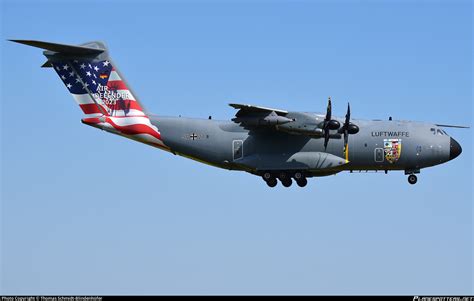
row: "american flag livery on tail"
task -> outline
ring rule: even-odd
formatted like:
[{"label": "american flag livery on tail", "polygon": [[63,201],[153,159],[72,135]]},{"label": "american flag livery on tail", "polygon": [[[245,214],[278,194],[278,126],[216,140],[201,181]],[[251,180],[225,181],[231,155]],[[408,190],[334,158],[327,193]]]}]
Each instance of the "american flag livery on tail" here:
[{"label": "american flag livery on tail", "polygon": [[104,44],[100,42],[94,42],[79,46],[74,46],[32,41],[22,41],[26,44],[47,49],[44,53],[48,60],[43,67],[52,67],[61,79],[85,115],[81,122],[86,124],[161,148],[166,148],[162,140],[158,128],[151,123],[143,107],[136,98],[112,62]]}]

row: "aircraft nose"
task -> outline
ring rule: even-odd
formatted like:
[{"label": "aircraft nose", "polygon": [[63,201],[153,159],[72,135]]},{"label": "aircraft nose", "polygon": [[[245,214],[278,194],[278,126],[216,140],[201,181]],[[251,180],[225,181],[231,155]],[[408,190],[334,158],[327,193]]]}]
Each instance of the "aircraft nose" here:
[{"label": "aircraft nose", "polygon": [[460,145],[457,141],[452,138],[450,138],[450,152],[449,159],[451,160],[455,158],[461,154],[462,150],[461,146]]}]

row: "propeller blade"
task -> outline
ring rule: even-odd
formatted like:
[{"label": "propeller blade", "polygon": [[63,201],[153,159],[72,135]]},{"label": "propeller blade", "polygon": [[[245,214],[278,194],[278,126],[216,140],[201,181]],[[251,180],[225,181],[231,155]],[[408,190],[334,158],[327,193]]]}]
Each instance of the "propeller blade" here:
[{"label": "propeller blade", "polygon": [[331,101],[331,97],[329,97],[328,100],[327,112],[326,114],[325,121],[327,122],[331,120],[332,110]]},{"label": "propeller blade", "polygon": [[329,140],[329,130],[325,130],[324,135],[324,147],[326,151],[327,147]]},{"label": "propeller blade", "polygon": [[323,128],[324,132],[324,147],[326,151],[327,147],[329,140],[329,131],[328,126],[331,119],[332,112],[331,97],[329,97],[328,100],[327,110]]},{"label": "propeller blade", "polygon": [[347,112],[345,118],[346,116],[345,120],[345,124],[343,125],[347,126],[349,125],[350,117],[350,105],[348,102]]},{"label": "propeller blade", "polygon": [[345,117],[345,121],[343,126],[344,140],[344,152],[348,151],[347,150],[348,141],[348,137],[349,135],[348,130],[350,119],[350,105],[348,102],[347,112]]}]

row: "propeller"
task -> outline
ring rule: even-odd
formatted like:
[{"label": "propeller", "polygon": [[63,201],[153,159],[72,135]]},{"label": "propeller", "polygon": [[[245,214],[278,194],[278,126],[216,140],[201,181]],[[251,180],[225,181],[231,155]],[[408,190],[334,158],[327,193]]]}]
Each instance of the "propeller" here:
[{"label": "propeller", "polygon": [[331,99],[329,96],[328,101],[328,103],[327,110],[325,118],[323,122],[322,128],[324,132],[324,146],[325,150],[326,150],[330,137],[330,130],[336,130],[340,128],[340,124],[339,121],[331,119],[332,111]]},{"label": "propeller", "polygon": [[350,122],[350,105],[348,102],[347,112],[345,116],[345,120],[344,123],[338,132],[342,134],[343,132],[344,136],[344,152],[348,151],[347,150],[349,133],[350,134],[357,134],[359,131],[359,127],[356,125]]}]

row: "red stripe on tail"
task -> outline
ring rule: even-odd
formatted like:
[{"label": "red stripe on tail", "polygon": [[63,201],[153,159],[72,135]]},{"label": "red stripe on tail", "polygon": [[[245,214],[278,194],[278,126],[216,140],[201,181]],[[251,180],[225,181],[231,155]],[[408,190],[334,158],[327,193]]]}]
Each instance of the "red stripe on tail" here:
[{"label": "red stripe on tail", "polygon": [[107,87],[112,90],[128,90],[128,88],[125,83],[121,80],[109,80],[107,84]]},{"label": "red stripe on tail", "polygon": [[89,114],[98,113],[102,114],[102,112],[99,108],[98,105],[94,104],[80,104],[80,107],[85,114]]},{"label": "red stripe on tail", "polygon": [[161,138],[160,134],[149,126],[142,124],[136,124],[124,126],[120,126],[114,123],[111,119],[112,118],[106,118],[106,122],[110,124],[116,129],[123,133],[123,134],[130,135],[144,134],[148,134],[154,137],[159,140],[161,140]]}]

